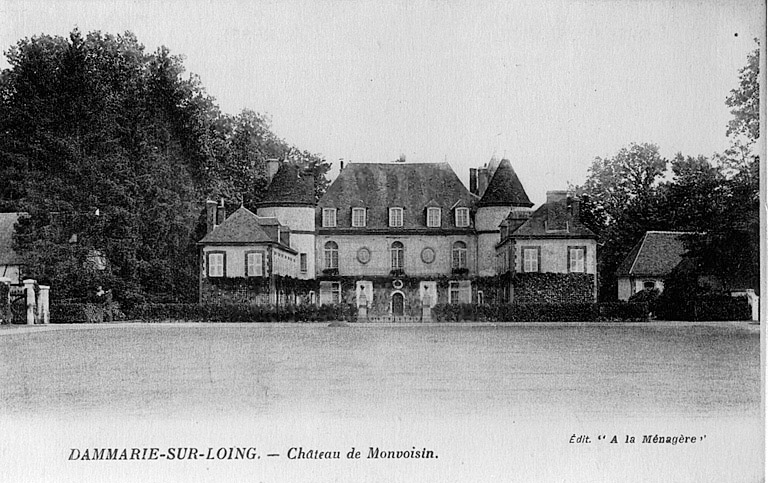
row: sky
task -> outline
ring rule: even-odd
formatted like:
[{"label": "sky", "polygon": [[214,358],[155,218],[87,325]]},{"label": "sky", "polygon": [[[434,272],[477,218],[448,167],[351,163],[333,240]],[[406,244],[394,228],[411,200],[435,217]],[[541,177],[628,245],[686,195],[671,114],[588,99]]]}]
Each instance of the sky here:
[{"label": "sky", "polygon": [[[119,33],[130,29],[150,52],[162,45],[185,57],[187,71],[196,74],[224,112],[235,114],[246,108],[270,115],[274,133],[300,148],[321,155],[334,164],[333,176],[338,172],[338,162],[391,162],[404,153],[408,162],[448,162],[467,185],[469,168],[482,166],[493,156],[509,158],[533,202],[542,204],[548,191],[583,183],[593,158],[611,156],[634,141],[655,143],[665,157],[720,153],[730,144],[724,132],[731,115],[725,101],[758,37],[764,35],[765,10],[759,0],[660,1],[381,1],[160,1],[0,0],[0,47],[4,51],[20,39],[43,33],[65,35],[73,29]],[[3,56],[0,68],[9,67]]]}]

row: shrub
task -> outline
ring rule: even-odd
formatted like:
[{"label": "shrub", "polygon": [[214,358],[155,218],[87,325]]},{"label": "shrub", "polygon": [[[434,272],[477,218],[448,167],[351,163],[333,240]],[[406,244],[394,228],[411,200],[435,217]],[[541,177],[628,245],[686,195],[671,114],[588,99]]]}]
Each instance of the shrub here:
[{"label": "shrub", "polygon": [[651,311],[648,303],[627,301],[621,301],[609,303],[601,303],[599,307],[599,316],[598,320],[603,321],[644,321],[648,320],[648,316]]},{"label": "shrub", "polygon": [[128,315],[135,319],[152,322],[168,320],[177,320],[211,322],[282,322],[295,321],[299,322],[344,320],[350,322],[355,320],[357,312],[356,307],[346,304],[324,305],[319,307],[311,305],[287,306],[283,307],[246,304],[207,304],[185,303],[173,303],[169,304],[140,304],[134,307]]},{"label": "shrub", "polygon": [[746,297],[732,297],[726,294],[709,294],[685,299],[674,299],[670,297],[661,297],[658,304],[657,311],[658,318],[666,320],[699,321],[724,321],[751,320],[751,310]]}]

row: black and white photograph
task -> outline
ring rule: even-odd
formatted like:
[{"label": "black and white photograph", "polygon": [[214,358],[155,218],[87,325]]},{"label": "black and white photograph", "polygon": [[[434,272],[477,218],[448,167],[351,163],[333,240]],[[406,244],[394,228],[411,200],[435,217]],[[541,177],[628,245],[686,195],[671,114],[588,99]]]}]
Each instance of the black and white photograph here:
[{"label": "black and white photograph", "polygon": [[754,0],[616,0],[604,1],[334,0],[0,0],[0,480],[24,482],[765,482],[766,167],[764,158],[766,2]]}]

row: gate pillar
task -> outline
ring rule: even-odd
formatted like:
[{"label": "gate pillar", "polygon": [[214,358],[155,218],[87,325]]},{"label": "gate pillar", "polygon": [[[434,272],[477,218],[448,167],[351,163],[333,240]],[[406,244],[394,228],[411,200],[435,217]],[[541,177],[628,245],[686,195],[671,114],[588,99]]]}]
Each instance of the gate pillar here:
[{"label": "gate pillar", "polygon": [[25,279],[23,281],[26,297],[26,321],[27,325],[35,325],[35,313],[36,311],[35,294],[34,286],[36,281],[32,279]]}]

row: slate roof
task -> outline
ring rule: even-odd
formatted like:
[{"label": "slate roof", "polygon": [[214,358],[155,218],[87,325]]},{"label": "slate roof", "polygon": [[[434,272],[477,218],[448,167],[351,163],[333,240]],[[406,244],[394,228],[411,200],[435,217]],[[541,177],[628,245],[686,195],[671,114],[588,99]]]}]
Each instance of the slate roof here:
[{"label": "slate roof", "polygon": [[[510,233],[511,238],[596,238],[595,233],[585,226],[578,217],[574,217],[568,206],[568,200],[563,200],[547,202],[535,210],[526,221]],[[507,220],[516,220],[525,217],[521,214],[513,211],[508,215]],[[515,224],[509,221],[508,224]]]},{"label": "slate roof", "polygon": [[502,159],[495,171],[493,176],[477,206],[501,206],[532,207],[533,204],[528,197],[517,175],[508,159]]},{"label": "slate roof", "polygon": [[277,230],[273,228],[276,223],[283,229],[287,230],[287,228],[275,222],[275,218],[266,218],[259,217],[245,207],[240,207],[221,224],[215,228],[202,239],[199,244],[215,245],[269,243],[269,242],[278,243],[277,234]]},{"label": "slate roof", "polygon": [[267,189],[263,199],[257,205],[262,206],[280,205],[284,206],[315,206],[314,182],[314,178],[312,174],[306,172],[298,166],[283,162],[280,166]]},{"label": "slate roof", "polygon": [[13,236],[15,229],[15,224],[20,216],[25,213],[0,213],[0,265],[18,265],[23,263],[22,258],[12,249],[13,240]]},{"label": "slate roof", "polygon": [[[474,207],[477,197],[469,192],[448,163],[348,163],[318,203],[318,217],[324,207],[337,208],[337,228],[344,229],[351,228],[351,210],[354,206],[367,208],[367,218],[366,229],[389,229],[388,208],[393,207],[404,207],[403,229],[426,229],[426,206],[438,206],[442,208],[441,219],[441,229],[455,229],[453,207],[458,206]],[[473,226],[460,229],[471,231]]]},{"label": "slate roof", "polygon": [[689,232],[648,231],[634,247],[616,270],[616,276],[639,276],[666,277],[682,260],[687,250],[684,241],[684,236],[692,234]]}]

